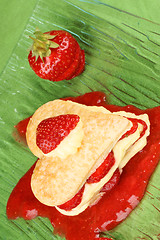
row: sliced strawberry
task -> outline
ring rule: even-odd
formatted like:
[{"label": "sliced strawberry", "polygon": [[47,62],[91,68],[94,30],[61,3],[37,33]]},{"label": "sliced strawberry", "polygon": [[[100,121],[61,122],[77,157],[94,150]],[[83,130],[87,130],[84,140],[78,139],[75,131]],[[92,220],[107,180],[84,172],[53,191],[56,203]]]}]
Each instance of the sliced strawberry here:
[{"label": "sliced strawberry", "polygon": [[78,76],[79,75],[84,71],[85,65],[85,55],[84,50],[81,50],[81,54],[80,58],[79,65],[74,74],[69,78],[66,80],[69,80],[73,78]]},{"label": "sliced strawberry", "polygon": [[53,35],[54,38],[49,40],[59,45],[59,47],[53,48],[50,49],[51,52],[49,56],[43,57],[43,61],[40,56],[38,58],[36,62],[36,56],[32,56],[32,51],[30,51],[28,58],[30,65],[37,75],[42,78],[47,79],[54,81],[57,81],[57,77],[64,73],[69,66],[71,65],[74,60],[74,55],[76,51],[76,40],[67,32],[61,30],[57,31],[53,31],[45,33],[46,34]]},{"label": "sliced strawberry", "polygon": [[58,207],[67,211],[68,211],[74,208],[79,205],[82,199],[83,194],[84,190],[84,188],[85,184],[74,197],[70,200],[63,204],[58,206]]},{"label": "sliced strawberry", "polygon": [[114,164],[115,162],[115,160],[113,152],[111,151],[103,162],[95,171],[87,180],[87,183],[96,183],[100,181],[109,171]]},{"label": "sliced strawberry", "polygon": [[56,81],[59,81],[64,79],[69,80],[70,78],[74,73],[78,67],[81,59],[81,50],[79,45],[77,41],[76,43],[76,50],[75,52],[73,61],[71,65],[60,75],[58,76],[60,77],[57,77]]},{"label": "sliced strawberry", "polygon": [[36,38],[31,37],[34,41],[33,46],[32,44],[31,50],[28,56],[28,60],[31,67],[34,71],[39,77],[53,81],[60,81],[69,78],[73,75],[79,64],[80,58],[81,50],[78,43],[74,37],[69,33],[65,31],[61,30],[56,30],[44,33],[44,34],[38,30],[36,30],[35,33]]},{"label": "sliced strawberry", "polygon": [[148,127],[146,123],[142,120],[140,119],[128,118],[132,123],[133,124],[130,130],[129,130],[122,136],[120,140],[121,140],[126,137],[132,134],[136,131],[138,127],[138,123],[140,123],[143,127],[143,129],[141,133],[140,132],[140,137],[138,138],[141,138],[145,133]]},{"label": "sliced strawberry", "polygon": [[132,123],[133,124],[130,130],[128,130],[125,134],[124,133],[120,139],[121,140],[125,138],[126,137],[127,137],[135,132],[136,132],[136,131],[138,127],[138,123],[137,119],[128,118]]},{"label": "sliced strawberry", "polygon": [[43,120],[44,121],[40,122],[37,128],[36,135],[36,142],[37,146],[41,149],[44,154],[46,154],[50,152],[56,148],[60,143],[76,126],[80,119],[78,115],[68,114],[64,115],[61,115]]},{"label": "sliced strawberry", "polygon": [[143,136],[145,133],[148,127],[146,123],[147,122],[142,121],[144,120],[138,119],[138,123],[142,124],[143,128],[142,132],[140,134],[140,138],[143,137]]},{"label": "sliced strawberry", "polygon": [[[84,50],[81,50],[81,59],[79,67],[76,72],[75,75],[75,77],[79,75],[84,71],[85,67],[85,54]],[[74,77],[73,75],[72,79]]]}]

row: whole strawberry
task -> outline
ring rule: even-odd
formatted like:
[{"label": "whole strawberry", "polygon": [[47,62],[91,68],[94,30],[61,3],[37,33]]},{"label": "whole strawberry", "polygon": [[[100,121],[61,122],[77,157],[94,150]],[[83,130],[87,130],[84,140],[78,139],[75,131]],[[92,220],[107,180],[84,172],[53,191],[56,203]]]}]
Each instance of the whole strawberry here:
[{"label": "whole strawberry", "polygon": [[45,33],[43,33],[37,29],[34,34],[36,38],[30,37],[33,41],[33,44],[31,48],[28,56],[28,60],[31,67],[34,71],[40,78],[47,79],[53,81],[60,81],[65,79],[68,80],[79,75],[84,71],[85,63],[85,55],[83,50],[81,50],[79,45],[75,38],[69,33],[65,31],[61,30],[55,30]]}]

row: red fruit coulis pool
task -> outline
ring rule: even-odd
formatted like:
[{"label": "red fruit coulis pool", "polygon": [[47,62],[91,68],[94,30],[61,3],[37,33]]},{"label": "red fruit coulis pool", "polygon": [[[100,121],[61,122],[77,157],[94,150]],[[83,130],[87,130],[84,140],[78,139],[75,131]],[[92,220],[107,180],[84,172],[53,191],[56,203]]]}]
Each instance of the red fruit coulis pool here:
[{"label": "red fruit coulis pool", "polygon": [[9,219],[15,219],[19,217],[26,219],[32,219],[37,216],[48,217],[50,220],[54,228],[54,232],[65,236],[67,240],[83,240],[87,238],[88,240],[103,239],[99,237],[100,232],[112,229],[124,220],[138,204],[144,195],[148,182],[158,163],[160,158],[160,129],[159,125],[160,121],[160,107],[144,110],[140,110],[133,106],[129,106],[121,107],[107,104],[106,99],[104,94],[100,92],[92,92],[76,98],[67,98],[71,100],[88,105],[104,106],[111,111],[121,111],[132,112],[136,114],[140,114],[147,113],[149,117],[151,125],[150,134],[148,138],[148,142],[144,149],[134,156],[124,168],[121,175],[116,171],[109,183],[105,185],[103,189],[105,193],[99,202],[91,207],[89,207],[82,213],[77,216],[65,216],[61,214],[53,207],[49,207],[42,204],[34,197],[30,185],[31,176],[35,165],[35,163],[30,169],[19,181],[11,194],[7,204],[7,215]]}]

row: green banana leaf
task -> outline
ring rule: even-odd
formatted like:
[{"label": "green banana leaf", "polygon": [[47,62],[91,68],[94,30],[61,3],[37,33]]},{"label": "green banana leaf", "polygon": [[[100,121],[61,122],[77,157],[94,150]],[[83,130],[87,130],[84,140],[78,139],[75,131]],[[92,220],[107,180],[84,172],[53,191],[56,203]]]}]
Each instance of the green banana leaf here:
[{"label": "green banana leaf", "polygon": [[[14,125],[21,120],[31,115],[42,104],[51,100],[68,96],[75,96],[96,90],[105,92],[111,104],[121,105],[132,104],[142,109],[153,107],[160,105],[160,16],[159,12],[160,6],[160,0],[123,0],[119,1],[109,0],[57,0],[41,0],[27,1],[21,0],[1,1],[1,38],[0,42],[1,50],[0,71],[1,69],[0,88],[0,190],[0,239],[7,240],[20,240],[63,239],[56,235],[52,234],[53,229],[48,219],[40,217],[30,221],[26,221],[22,219],[8,220],[6,216],[6,204],[11,191],[19,180],[34,162],[35,158],[26,147],[16,142],[12,134]],[[86,56],[86,68],[83,74],[69,81],[53,82],[41,79],[30,69],[27,58],[28,52],[31,42],[27,36],[33,33],[37,25],[43,32],[55,29],[63,29],[71,33],[78,41]],[[158,166],[150,181],[147,191],[141,203],[122,224],[106,234],[116,240],[151,239],[156,240],[160,239],[160,166]]]}]

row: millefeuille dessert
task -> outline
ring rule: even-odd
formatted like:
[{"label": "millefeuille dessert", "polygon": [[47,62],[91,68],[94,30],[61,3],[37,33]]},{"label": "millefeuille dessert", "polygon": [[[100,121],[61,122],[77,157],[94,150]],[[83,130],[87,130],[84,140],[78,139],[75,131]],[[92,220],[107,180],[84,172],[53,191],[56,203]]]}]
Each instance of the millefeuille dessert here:
[{"label": "millefeuille dessert", "polygon": [[122,172],[123,168],[134,155],[144,148],[147,142],[147,137],[150,132],[150,124],[147,114],[137,115],[123,111],[112,113],[103,107],[93,106],[88,106],[70,101],[58,100],[54,100],[43,105],[36,111],[30,120],[27,128],[27,132],[26,136],[28,145],[33,154],[39,158],[32,175],[31,182],[31,187],[34,195],[40,202],[48,206],[55,206],[57,210],[63,214],[72,216],[77,215],[96,202],[102,197],[103,193],[101,190],[106,183],[110,180],[117,169]]}]

